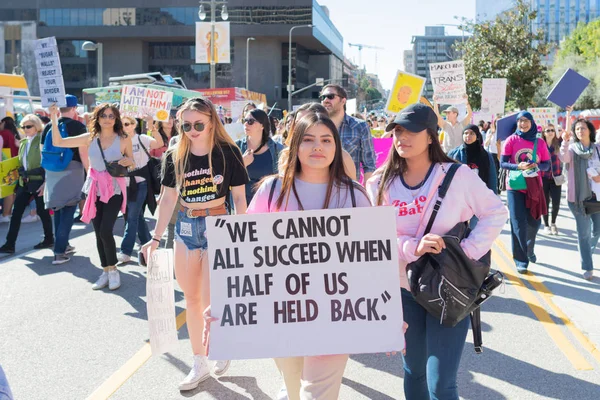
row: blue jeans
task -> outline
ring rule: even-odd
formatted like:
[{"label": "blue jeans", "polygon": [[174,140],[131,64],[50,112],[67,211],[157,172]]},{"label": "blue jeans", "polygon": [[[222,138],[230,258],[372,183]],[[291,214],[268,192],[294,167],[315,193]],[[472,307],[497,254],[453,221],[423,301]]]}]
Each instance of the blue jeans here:
[{"label": "blue jeans", "polygon": [[409,291],[402,289],[402,300],[404,320],[409,326],[405,336],[406,342],[406,354],[403,358],[404,370],[404,391],[407,400],[458,400],[457,374],[469,326],[469,318],[467,317],[452,328],[441,325],[438,319],[429,314],[426,310],[417,303]]},{"label": "blue jeans", "polygon": [[77,206],[73,205],[74,206],[66,206],[60,209],[54,210],[55,241],[54,250],[54,254],[65,254],[67,245],[69,244],[69,238],[74,220],[74,216]]},{"label": "blue jeans", "polygon": [[146,200],[148,189],[148,185],[146,181],[137,183],[137,195],[134,201],[127,201],[127,218],[124,236],[121,245],[120,252],[129,256],[132,254],[134,245],[135,245],[136,235],[138,236],[142,245],[152,240],[147,223],[144,218],[143,211],[143,206]]},{"label": "blue jeans", "polygon": [[600,213],[589,215],[585,214],[585,210],[576,206],[575,203],[569,202],[568,203],[569,208],[573,214],[576,222],[576,226],[579,252],[580,252],[581,266],[584,271],[593,270],[593,263],[592,256],[594,252],[600,236]]},{"label": "blue jeans", "polygon": [[534,249],[537,233],[541,225],[541,218],[537,220],[532,217],[529,209],[525,207],[526,194],[515,190],[507,190],[507,197],[511,229],[511,238],[513,258],[517,267],[523,268],[527,268],[529,263],[529,257],[534,256]]}]

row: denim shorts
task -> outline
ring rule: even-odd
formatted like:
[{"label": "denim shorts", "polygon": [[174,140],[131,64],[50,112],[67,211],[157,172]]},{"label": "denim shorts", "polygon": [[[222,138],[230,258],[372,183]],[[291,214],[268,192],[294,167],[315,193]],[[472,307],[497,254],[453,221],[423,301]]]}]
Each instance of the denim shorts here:
[{"label": "denim shorts", "polygon": [[175,238],[176,240],[184,243],[189,250],[198,250],[196,249],[206,250],[208,244],[206,234],[206,221],[205,217],[200,217],[192,218],[188,217],[186,213],[182,211],[178,211],[177,216],[177,220],[175,226]]}]

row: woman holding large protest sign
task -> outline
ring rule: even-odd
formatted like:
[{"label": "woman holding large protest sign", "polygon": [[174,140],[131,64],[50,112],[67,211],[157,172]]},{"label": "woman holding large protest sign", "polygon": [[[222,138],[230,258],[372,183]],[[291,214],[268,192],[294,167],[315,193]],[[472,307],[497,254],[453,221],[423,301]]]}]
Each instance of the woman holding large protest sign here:
[{"label": "woman holding large protest sign", "polygon": [[505,141],[501,159],[501,167],[508,171],[506,182],[507,194],[507,199],[510,217],[513,257],[518,273],[527,273],[529,262],[535,263],[537,259],[534,250],[537,233],[541,223],[541,216],[547,213],[546,202],[544,196],[541,175],[539,171],[547,171],[550,167],[550,156],[545,141],[538,137],[537,127],[531,113],[522,110],[517,116],[517,131]]},{"label": "woman holding large protest sign", "polygon": [[[248,209],[248,213],[260,213],[338,208],[367,207],[371,205],[367,195],[360,185],[352,180],[345,172],[342,153],[342,146],[336,126],[325,113],[313,113],[309,112],[299,120],[295,126],[284,165],[281,174],[265,178],[260,185]],[[348,355],[323,355],[312,357],[295,357],[275,359],[276,363],[283,375],[289,400],[310,399],[337,399]]]},{"label": "woman holding large protest sign", "polygon": [[52,142],[55,146],[65,148],[74,148],[85,146],[89,148],[90,169],[82,191],[87,194],[82,220],[87,223],[92,221],[96,237],[97,246],[102,267],[104,271],[92,287],[95,290],[108,286],[111,291],[120,287],[120,277],[116,265],[118,261],[113,231],[119,211],[125,213],[127,201],[126,178],[127,169],[134,165],[131,141],[124,132],[119,110],[116,106],[107,103],[96,106],[88,128],[89,132],[77,136],[62,138],[57,121],[59,109],[55,106],[51,106],[49,110],[51,115],[52,125]]},{"label": "woman holding large protest sign", "polygon": [[386,129],[394,132],[394,145],[385,163],[367,182],[367,191],[375,205],[392,205],[397,208],[397,234],[404,319],[408,326],[406,334],[406,353],[404,357],[404,389],[407,400],[435,399],[444,400],[458,400],[457,373],[469,325],[469,318],[465,318],[453,327],[441,326],[439,319],[429,314],[411,295],[405,267],[427,253],[440,254],[445,247],[443,236],[460,222],[468,221],[475,215],[480,221],[468,237],[461,241],[460,246],[469,258],[478,259],[488,252],[506,220],[507,212],[501,201],[476,174],[472,173],[467,166],[459,167],[443,201],[429,233],[423,235],[438,197],[437,190],[450,167],[455,162],[444,154],[437,135],[437,116],[431,108],[422,104],[414,104],[399,112],[396,118]]},{"label": "woman holding large protest sign", "polygon": [[[181,134],[181,139],[164,154],[162,183],[163,188],[154,237],[142,247],[142,254],[148,258],[157,247],[176,206],[179,210],[176,225],[175,257],[174,264],[177,281],[184,292],[187,306],[187,324],[194,355],[194,364],[189,374],[179,385],[180,390],[192,390],[211,375],[205,354],[206,350],[202,343],[202,334],[204,323],[202,313],[210,303],[210,292],[206,229],[206,216],[227,215],[225,201],[231,192],[237,215],[246,212],[245,185],[248,179],[241,152],[224,129],[214,106],[211,102],[200,98],[193,98],[186,101],[179,110]],[[212,369],[216,375],[223,375],[230,366],[230,361],[217,361]]]}]

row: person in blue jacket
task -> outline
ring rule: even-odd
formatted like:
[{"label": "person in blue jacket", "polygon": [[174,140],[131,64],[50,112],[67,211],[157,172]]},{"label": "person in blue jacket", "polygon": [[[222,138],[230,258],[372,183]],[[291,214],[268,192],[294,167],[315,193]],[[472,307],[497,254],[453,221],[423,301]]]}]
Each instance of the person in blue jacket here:
[{"label": "person in blue jacket", "polygon": [[483,138],[478,127],[472,124],[465,127],[463,134],[463,144],[455,148],[448,153],[449,157],[467,165],[478,174],[481,179],[485,182],[488,188],[497,194],[497,171],[491,154],[486,151],[483,147]]}]

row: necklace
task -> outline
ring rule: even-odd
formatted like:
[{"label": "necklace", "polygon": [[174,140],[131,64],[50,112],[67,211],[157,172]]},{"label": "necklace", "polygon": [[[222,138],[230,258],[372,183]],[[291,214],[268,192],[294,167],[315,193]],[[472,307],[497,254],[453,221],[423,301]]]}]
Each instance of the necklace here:
[{"label": "necklace", "polygon": [[435,164],[433,163],[432,163],[429,168],[423,180],[416,185],[412,186],[409,185],[405,182],[403,174],[400,175],[400,180],[404,187],[408,189],[413,200],[414,202],[415,198],[420,194],[421,189],[427,181],[431,174],[433,170]]}]

